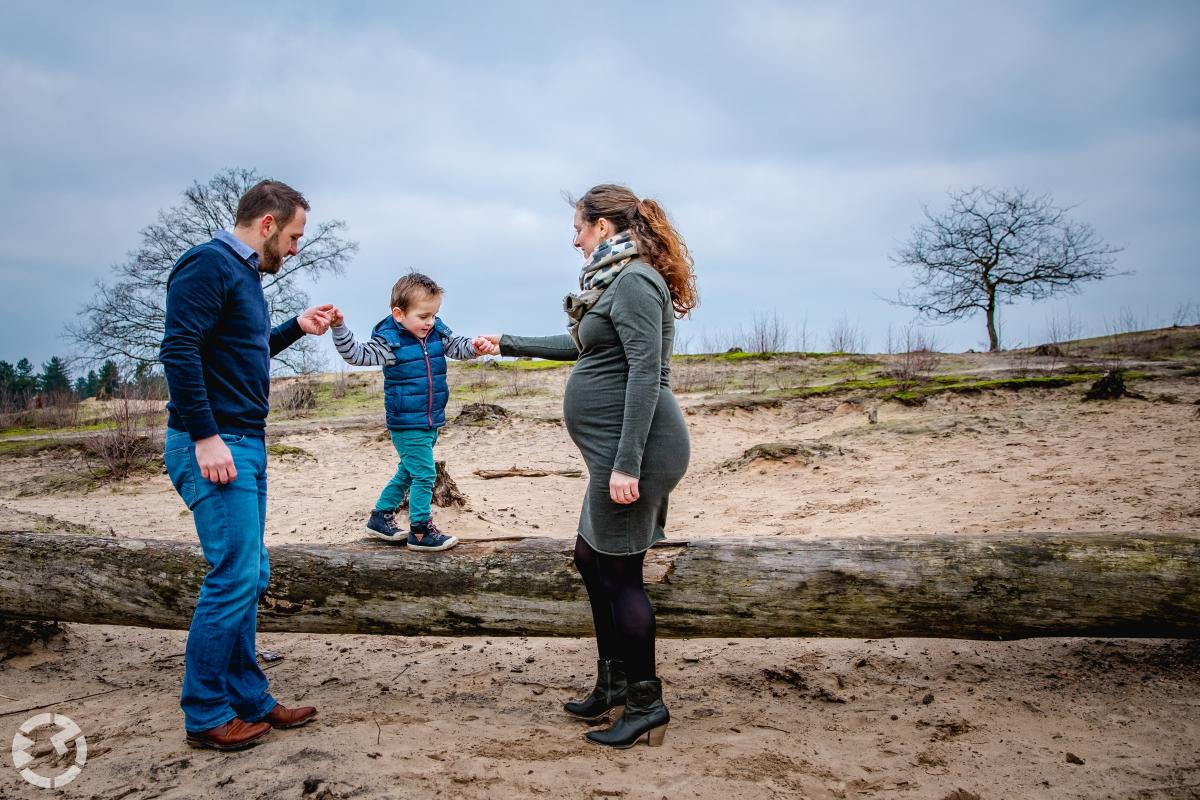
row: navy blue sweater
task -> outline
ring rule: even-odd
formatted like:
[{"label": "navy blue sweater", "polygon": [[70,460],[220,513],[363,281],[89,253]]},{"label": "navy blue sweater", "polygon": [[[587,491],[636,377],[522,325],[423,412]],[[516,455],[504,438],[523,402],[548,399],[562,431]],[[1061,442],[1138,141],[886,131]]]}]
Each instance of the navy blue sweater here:
[{"label": "navy blue sweater", "polygon": [[194,441],[221,433],[238,435],[263,436],[268,408],[270,358],[304,335],[295,317],[272,329],[259,271],[222,242],[215,239],[192,248],[181,256],[168,278],[165,331],[160,353],[170,396],[168,426],[188,432]]}]

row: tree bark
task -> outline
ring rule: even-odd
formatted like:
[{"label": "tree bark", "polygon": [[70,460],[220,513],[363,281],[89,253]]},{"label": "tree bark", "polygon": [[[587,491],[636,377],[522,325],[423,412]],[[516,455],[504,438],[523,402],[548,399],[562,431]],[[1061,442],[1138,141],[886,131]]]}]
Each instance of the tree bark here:
[{"label": "tree bark", "polygon": [[997,305],[995,287],[988,286],[988,301],[986,309],[986,323],[989,340],[989,352],[997,352],[1000,348],[1000,342],[995,323],[995,314]]},{"label": "tree bark", "polygon": [[[657,613],[659,635],[671,637],[780,637],[784,636],[1009,638],[1052,636],[1200,637],[1200,534],[1013,534],[997,535],[933,535],[888,537],[709,539],[655,546],[646,557],[646,582]],[[466,542],[445,554],[420,554],[369,540],[338,546],[292,544],[271,548],[272,580],[261,604],[259,628],[265,631],[447,635],[587,636],[593,633],[583,587],[571,564],[571,540],[521,538]],[[151,540],[64,534],[0,533],[0,616],[180,629],[187,626],[206,567],[197,545]]]}]

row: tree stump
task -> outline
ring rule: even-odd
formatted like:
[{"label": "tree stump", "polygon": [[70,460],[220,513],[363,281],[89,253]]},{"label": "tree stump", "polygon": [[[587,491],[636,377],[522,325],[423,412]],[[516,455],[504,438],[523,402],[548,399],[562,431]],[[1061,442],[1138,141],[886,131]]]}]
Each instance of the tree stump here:
[{"label": "tree stump", "polygon": [[1117,399],[1124,396],[1136,399],[1145,399],[1143,395],[1131,391],[1127,388],[1120,370],[1112,370],[1107,372],[1091,386],[1085,396],[1085,401]]},{"label": "tree stump", "polygon": [[[436,479],[432,495],[432,504],[444,508],[453,506],[462,507],[466,506],[467,498],[461,491],[452,477],[448,473],[445,460],[435,461]],[[410,506],[407,494],[398,509],[405,510]]]},{"label": "tree stump", "polygon": [[510,417],[508,410],[498,405],[483,402],[464,405],[455,420],[455,424],[464,424],[480,426],[502,421]]}]

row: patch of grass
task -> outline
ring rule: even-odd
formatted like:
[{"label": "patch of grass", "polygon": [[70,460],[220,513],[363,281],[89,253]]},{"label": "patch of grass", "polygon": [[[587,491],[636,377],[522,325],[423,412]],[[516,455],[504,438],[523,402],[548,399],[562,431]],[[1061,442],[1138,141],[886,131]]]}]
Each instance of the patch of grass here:
[{"label": "patch of grass", "polygon": [[383,394],[377,387],[373,388],[371,384],[352,380],[339,383],[333,379],[323,379],[311,385],[315,396],[315,408],[295,411],[272,410],[272,416],[281,419],[299,417],[336,417],[383,411]]},{"label": "patch of grass", "polygon": [[537,359],[519,358],[511,361],[479,361],[467,362],[460,365],[460,369],[468,370],[486,369],[532,371],[551,370],[573,365],[576,362],[544,359]]},{"label": "patch of grass", "polygon": [[[69,427],[12,428],[0,429],[0,439],[18,436],[47,436],[53,434],[88,433],[114,428],[115,423],[111,420],[105,420]],[[151,415],[154,419],[163,415]]]},{"label": "patch of grass", "polygon": [[720,362],[733,363],[737,363],[747,361],[769,361],[774,360],[787,354],[774,352],[727,352],[725,353],[712,354],[712,360]]},{"label": "patch of grass", "polygon": [[55,439],[42,438],[38,439],[20,439],[0,440],[0,457],[26,457],[45,452],[65,452],[78,451],[82,448],[78,442],[57,440]]},{"label": "patch of grass", "polygon": [[873,365],[877,365],[880,361],[863,355],[838,352],[775,351],[763,352],[732,352],[689,354],[674,354],[671,359],[682,361],[701,361],[735,363],[746,361],[765,361],[791,359],[798,360],[819,360],[842,359],[851,362]]}]

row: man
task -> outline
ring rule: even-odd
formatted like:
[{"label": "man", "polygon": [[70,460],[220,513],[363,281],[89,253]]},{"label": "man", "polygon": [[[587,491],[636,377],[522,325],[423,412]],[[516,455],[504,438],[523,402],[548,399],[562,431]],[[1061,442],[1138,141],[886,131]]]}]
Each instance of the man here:
[{"label": "man", "polygon": [[160,353],[170,394],[164,461],[174,486],[192,513],[205,558],[211,567],[203,582],[187,639],[181,706],[189,745],[234,751],[254,744],[273,728],[292,728],[312,720],[316,708],[289,709],[277,703],[268,690],[268,681],[256,661],[256,620],[258,603],[268,584],[268,555],[263,540],[266,506],[266,454],[264,436],[268,404],[270,358],[306,334],[323,335],[336,311],[332,305],[316,306],[272,329],[260,275],[277,273],[285,257],[296,255],[310,206],[300,193],[279,181],[263,180],[247,191],[239,200],[234,227],[183,253],[168,278],[165,331]]}]

